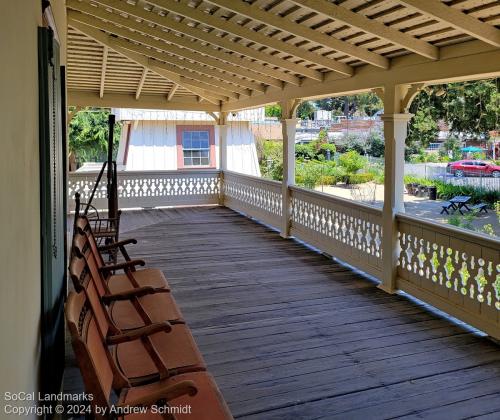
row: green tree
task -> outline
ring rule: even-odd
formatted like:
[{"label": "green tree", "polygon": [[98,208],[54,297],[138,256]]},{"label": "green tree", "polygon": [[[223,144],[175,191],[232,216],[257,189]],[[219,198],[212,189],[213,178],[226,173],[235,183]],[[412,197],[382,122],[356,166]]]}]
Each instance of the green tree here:
[{"label": "green tree", "polygon": [[409,127],[406,142],[407,145],[413,145],[420,149],[426,148],[428,145],[436,139],[439,131],[437,121],[435,116],[430,107],[423,107],[417,110],[413,118]]},{"label": "green tree", "polygon": [[356,115],[361,117],[372,116],[379,110],[383,109],[383,103],[378,96],[370,92],[340,97],[333,97],[321,99],[314,102],[317,108],[332,111],[337,115],[344,115],[346,118],[351,117]]},{"label": "green tree", "polygon": [[299,104],[299,105],[296,112],[297,117],[304,120],[308,119],[312,119],[312,118],[314,114],[315,108],[314,104],[310,101],[304,101]]},{"label": "green tree", "polygon": [[449,125],[452,136],[462,138],[488,138],[490,131],[498,129],[500,110],[499,79],[488,79],[461,83],[452,83],[427,87],[419,93],[412,103],[409,111],[416,116],[410,121],[409,132],[406,143],[407,149],[407,155],[416,153],[436,138],[438,130],[436,121],[443,120]]},{"label": "green tree", "polygon": [[[99,109],[87,108],[76,113],[71,122],[69,128],[69,152],[74,155],[78,163],[91,162],[102,162],[106,160],[107,156],[108,128],[108,119],[110,114],[110,110],[104,109]],[[113,154],[114,158],[116,157],[121,131],[121,124],[115,124],[114,135]]]},{"label": "green tree", "polygon": [[279,104],[274,104],[272,105],[266,105],[265,108],[265,115],[266,117],[270,117],[281,118],[281,108]]}]

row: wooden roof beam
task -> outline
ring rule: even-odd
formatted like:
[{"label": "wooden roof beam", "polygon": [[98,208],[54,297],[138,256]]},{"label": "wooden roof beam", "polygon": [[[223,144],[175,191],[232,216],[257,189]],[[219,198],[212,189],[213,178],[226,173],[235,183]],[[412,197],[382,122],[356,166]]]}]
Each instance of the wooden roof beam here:
[{"label": "wooden roof beam", "polygon": [[204,97],[211,103],[219,105],[219,101],[226,101],[228,98],[217,93],[199,87],[189,79],[174,73],[164,68],[164,63],[159,62],[149,59],[143,55],[129,51],[118,45],[116,38],[108,35],[90,26],[72,19],[68,16],[68,25],[93,39],[101,45],[105,45],[129,59],[168,80],[179,84],[196,95]]},{"label": "wooden roof beam", "polygon": [[[389,68],[389,60],[381,55],[371,52],[364,48],[362,48],[315,30],[286,18],[267,12],[262,9],[247,4],[239,0],[205,0],[210,3],[275,28],[282,31],[287,32],[310,41],[343,53],[356,58],[365,62],[385,69]],[[333,69],[331,65],[330,70],[339,71],[339,67]],[[328,59],[334,63],[339,63],[332,59]]]},{"label": "wooden roof beam", "polygon": [[[214,85],[228,93],[228,96],[237,98],[238,93],[250,97],[250,92],[246,89],[234,85],[229,82],[229,76],[225,76],[228,82],[216,80],[221,79],[226,75],[213,69],[199,66],[188,61],[158,51],[161,47],[165,50],[169,48],[168,44],[145,36],[122,27],[122,28],[110,24],[86,14],[70,10],[68,10],[67,17],[100,30],[118,35],[123,38],[115,38],[117,44],[125,48],[159,60],[164,61],[172,65],[171,71],[183,75],[182,70],[175,67],[182,67],[201,74],[196,78],[210,85]],[[130,42],[128,40],[134,41],[153,48],[145,48]],[[213,79],[204,75],[211,75]]]},{"label": "wooden roof beam", "polygon": [[[205,55],[199,50],[195,52],[185,48],[180,48],[177,44],[189,48],[191,42],[158,28],[154,28],[144,23],[140,23],[133,19],[123,17],[117,14],[111,13],[101,8],[91,6],[87,3],[80,2],[73,0],[68,0],[66,5],[72,9],[80,11],[93,16],[138,32],[139,33],[135,33],[123,28],[107,25],[105,30],[124,37],[128,37],[133,40],[147,46],[159,49],[182,58],[200,62],[205,65],[227,72],[228,74],[221,73],[220,76],[214,76],[231,83],[253,90],[264,92],[265,90],[264,86],[257,82],[233,76],[234,74],[247,78],[251,76],[248,71]],[[92,24],[87,18],[84,23]],[[101,24],[98,29],[103,29]],[[244,90],[239,93],[245,94]],[[150,36],[146,38],[143,34]]]},{"label": "wooden roof beam", "polygon": [[455,28],[496,47],[500,47],[500,31],[493,26],[483,22],[456,9],[446,5],[440,1],[434,0],[401,0],[401,3],[413,9],[426,15],[429,15],[441,21],[446,23]]},{"label": "wooden roof beam", "polygon": [[418,39],[410,35],[388,26],[382,23],[359,14],[325,0],[289,0],[299,6],[304,7],[314,12],[321,14],[350,26],[371,34],[415,53],[431,59],[439,59],[439,48],[438,48],[427,42]]},{"label": "wooden roof beam", "polygon": [[174,84],[170,90],[167,96],[167,101],[171,101],[177,90],[179,86],[178,84]]},{"label": "wooden roof beam", "polygon": [[102,61],[101,74],[100,87],[99,96],[102,98],[104,95],[104,90],[106,73],[108,54],[109,49],[107,46],[103,46],[103,52]]},{"label": "wooden roof beam", "polygon": [[148,70],[147,68],[144,68],[142,73],[141,78],[138,85],[135,96],[135,99],[138,100],[141,94],[141,92],[145,82],[147,76]]},{"label": "wooden roof beam", "polygon": [[68,91],[68,105],[73,106],[88,107],[86,106],[113,108],[130,108],[134,109],[139,107],[143,109],[176,110],[216,112],[220,111],[220,106],[214,104],[206,100],[199,104],[196,96],[192,97],[177,97],[171,101],[166,101],[164,96],[160,95],[142,94],[138,102],[133,94],[117,93],[109,92],[101,99],[97,92],[93,92],[70,89]]},{"label": "wooden roof beam", "polygon": [[[95,2],[118,11],[179,33],[200,41],[243,55],[248,58],[258,60],[274,66],[292,71],[296,74],[296,65],[290,61],[258,51],[254,49],[190,26],[175,20],[167,16],[162,16],[153,12],[149,12],[138,6],[136,6],[117,0],[94,0]],[[211,48],[209,54],[233,64],[266,76],[268,79],[260,79],[252,73],[252,77],[264,83],[280,88],[282,87],[282,81],[284,81],[298,86],[301,82],[300,78],[257,62],[253,62],[246,58],[242,58]],[[206,47],[201,45],[197,42],[190,43],[197,49],[205,51]]]},{"label": "wooden roof beam", "polygon": [[[353,68],[345,64],[295,46],[291,44],[273,38],[231,22],[215,17],[196,9],[183,4],[166,0],[148,0],[148,2],[169,12],[177,14],[203,24],[259,44],[272,49],[286,53],[294,57],[320,65],[345,75],[351,76],[354,72]],[[294,72],[315,80],[319,81],[323,80],[323,73],[289,61],[288,69]],[[268,53],[266,57],[271,57]]]}]

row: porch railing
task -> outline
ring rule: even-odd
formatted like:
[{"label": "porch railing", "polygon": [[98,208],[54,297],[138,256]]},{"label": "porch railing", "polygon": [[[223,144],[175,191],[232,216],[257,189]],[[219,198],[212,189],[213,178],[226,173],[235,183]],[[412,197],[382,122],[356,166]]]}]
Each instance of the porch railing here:
[{"label": "porch railing", "polygon": [[[200,204],[218,204],[220,196],[220,170],[203,170],[185,171],[130,171],[118,172],[118,191],[120,208],[145,208],[159,206],[191,205]],[[80,192],[82,203],[88,199],[98,172],[86,172],[84,173],[70,173],[68,186],[70,211],[74,209],[74,192]],[[98,209],[107,208],[106,193],[106,186],[104,182],[97,190],[92,204]]]},{"label": "porch railing", "polygon": [[312,245],[376,277],[381,277],[382,265],[381,241],[382,237],[382,211],[376,208],[314,191],[296,187],[290,187],[292,212],[291,223],[291,234],[299,239]]},{"label": "porch railing", "polygon": [[228,207],[246,214],[262,221],[267,224],[276,228],[280,226],[282,214],[282,184],[279,182],[228,171],[224,171],[223,189],[224,205]]},{"label": "porch railing", "polygon": [[[399,239],[396,287],[500,339],[500,243],[497,239],[401,214],[396,217]],[[207,170],[196,171],[122,172],[118,178],[120,208],[207,204],[221,204],[250,216],[278,229],[283,226],[282,195],[282,183],[227,171]],[[291,235],[324,251],[371,275],[381,279],[384,260],[382,250],[382,211],[376,208],[318,192],[293,186],[289,187],[291,216],[288,222]],[[91,190],[96,173],[70,174],[69,181],[70,199],[76,190],[81,193],[83,202]],[[96,207],[105,207],[106,190],[104,186],[96,192]]]},{"label": "porch railing", "polygon": [[500,246],[498,240],[449,226],[445,226],[429,221],[414,218],[404,214],[397,214],[400,247],[397,286],[402,290],[500,339]]}]

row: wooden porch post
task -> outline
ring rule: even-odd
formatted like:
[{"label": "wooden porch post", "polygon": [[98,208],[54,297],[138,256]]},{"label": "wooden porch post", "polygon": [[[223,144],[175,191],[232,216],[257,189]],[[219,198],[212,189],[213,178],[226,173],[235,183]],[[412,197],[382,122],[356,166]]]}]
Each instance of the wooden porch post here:
[{"label": "wooden porch post", "polygon": [[219,198],[219,204],[224,206],[224,173],[227,169],[227,130],[228,132],[227,120],[228,112],[220,112],[219,117],[217,123],[219,139],[219,158],[220,180],[219,189],[220,187]]},{"label": "wooden porch post", "polygon": [[295,112],[299,103],[298,99],[280,102],[282,113],[281,125],[282,123],[283,147],[283,170],[282,193],[282,222],[280,231],[280,235],[284,238],[288,238],[290,235],[291,203],[289,186],[295,185],[295,139],[297,119],[295,117]]},{"label": "wooden porch post", "polygon": [[391,85],[384,88],[384,113],[381,117],[384,124],[385,150],[385,165],[383,219],[382,224],[383,228],[382,245],[383,263],[382,282],[379,287],[390,294],[396,292],[397,267],[399,248],[397,226],[395,217],[397,212],[404,212],[404,161],[405,141],[407,133],[407,125],[412,115],[404,111],[403,102],[408,91],[408,87]]}]

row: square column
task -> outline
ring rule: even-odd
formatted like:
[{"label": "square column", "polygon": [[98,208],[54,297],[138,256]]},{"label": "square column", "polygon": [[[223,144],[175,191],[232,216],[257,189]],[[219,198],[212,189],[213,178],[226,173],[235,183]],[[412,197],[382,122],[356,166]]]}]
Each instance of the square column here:
[{"label": "square column", "polygon": [[218,128],[219,152],[219,162],[220,178],[219,204],[224,206],[224,173],[227,169],[227,139],[228,131],[227,118],[228,112],[221,112],[217,121],[219,123],[215,126]]},{"label": "square column", "polygon": [[295,183],[295,139],[297,118],[286,118],[281,120],[282,125],[283,145],[283,170],[282,193],[282,222],[280,235],[285,238],[290,237],[291,203],[289,186],[296,184]]},{"label": "square column", "polygon": [[379,287],[388,292],[393,294],[396,290],[397,266],[399,250],[398,234],[396,220],[396,213],[405,211],[404,204],[404,161],[405,141],[407,134],[407,125],[413,114],[405,113],[393,113],[381,115],[384,124],[385,152],[384,202],[382,216],[382,226],[383,230],[382,241],[383,265],[383,275],[382,282]]}]

